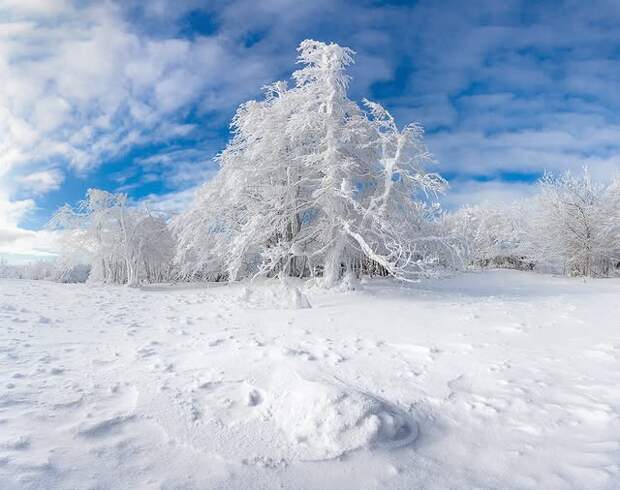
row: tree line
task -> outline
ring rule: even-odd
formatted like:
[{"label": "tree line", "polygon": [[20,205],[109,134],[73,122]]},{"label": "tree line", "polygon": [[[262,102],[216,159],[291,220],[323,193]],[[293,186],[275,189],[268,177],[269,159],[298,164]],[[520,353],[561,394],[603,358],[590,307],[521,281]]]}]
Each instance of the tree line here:
[{"label": "tree line", "polygon": [[584,168],[582,173],[577,175],[567,172],[558,176],[547,174],[538,182],[536,192],[532,197],[504,206],[481,205],[463,208],[453,213],[444,215],[443,226],[467,266],[490,267],[506,267],[575,276],[605,277],[620,274],[620,181],[617,177],[608,182],[598,182],[593,179],[588,169]]},{"label": "tree line", "polygon": [[132,285],[173,280],[237,280],[259,276],[307,277],[326,287],[364,275],[385,275],[406,281],[443,272],[481,267],[508,267],[583,276],[607,276],[620,272],[620,182],[616,179],[606,184],[595,182],[587,171],[580,175],[543,176],[533,197],[506,207],[479,205],[444,213],[436,201],[447,185],[440,175],[428,169],[435,163],[426,147],[421,126],[411,123],[400,130],[391,114],[379,104],[365,99],[361,105],[349,99],[347,67],[353,62],[354,52],[338,45],[306,40],[298,48],[300,68],[292,74],[292,87],[281,81],[265,87],[263,99],[246,102],[238,108],[231,124],[232,139],[216,159],[220,168],[216,176],[199,188],[189,209],[169,220],[143,206],[130,205],[126,195],[91,189],[76,207],[65,205],[54,216],[48,226],[61,232],[64,252],[57,262],[60,277],[66,277],[79,265],[88,267],[90,281]]}]

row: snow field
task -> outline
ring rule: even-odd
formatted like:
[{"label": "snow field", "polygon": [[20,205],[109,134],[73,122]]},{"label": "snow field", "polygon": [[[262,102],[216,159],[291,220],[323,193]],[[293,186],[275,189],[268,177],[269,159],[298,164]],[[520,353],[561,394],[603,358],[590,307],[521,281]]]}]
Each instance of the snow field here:
[{"label": "snow field", "polygon": [[4,280],[0,284],[0,488],[548,488],[618,488],[620,484],[620,280],[604,280],[584,282],[509,271],[469,274],[402,287],[388,280],[365,283],[362,290],[338,293],[308,289],[289,294],[276,284],[134,289]]}]

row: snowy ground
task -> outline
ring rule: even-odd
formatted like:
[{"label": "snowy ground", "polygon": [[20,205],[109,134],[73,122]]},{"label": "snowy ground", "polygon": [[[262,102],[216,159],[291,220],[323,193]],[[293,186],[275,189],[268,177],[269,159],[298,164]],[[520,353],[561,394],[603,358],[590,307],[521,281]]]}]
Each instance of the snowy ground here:
[{"label": "snowy ground", "polygon": [[277,291],[262,286],[249,292],[238,286],[141,290],[7,280],[0,282],[0,488],[534,488],[620,488],[620,280],[581,281],[504,271],[465,275],[403,288],[385,280],[364,285],[364,290],[346,293],[307,292],[313,309],[281,309]]}]

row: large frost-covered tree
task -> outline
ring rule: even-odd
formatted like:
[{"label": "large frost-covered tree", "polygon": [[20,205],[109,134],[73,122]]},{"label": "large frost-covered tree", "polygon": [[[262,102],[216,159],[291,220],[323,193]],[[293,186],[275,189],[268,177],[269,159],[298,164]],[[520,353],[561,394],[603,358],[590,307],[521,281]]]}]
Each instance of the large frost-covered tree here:
[{"label": "large frost-covered tree", "polygon": [[63,230],[64,255],[69,261],[76,257],[90,264],[91,270],[89,279],[93,281],[134,286],[142,281],[155,282],[167,279],[174,251],[174,241],[165,219],[151,214],[147,208],[129,207],[126,194],[115,194],[97,189],[88,189],[85,200],[80,202],[77,208],[66,205],[59,209],[50,222],[49,227]]},{"label": "large frost-covered tree", "polygon": [[298,62],[304,66],[293,74],[294,88],[281,81],[266,87],[264,100],[247,102],[239,107],[231,125],[233,136],[227,147],[217,158],[221,169],[216,177],[201,188],[191,209],[176,219],[174,226],[178,239],[178,258],[187,273],[209,273],[234,279],[257,274],[320,275],[324,285],[333,286],[345,272],[374,268],[401,278],[423,272],[432,261],[434,240],[429,221],[436,208],[426,202],[444,187],[443,179],[424,168],[432,160],[424,144],[422,128],[414,124],[399,130],[390,114],[378,104],[366,101],[363,109],[347,97],[349,78],[345,70],[352,62],[353,51],[336,45],[307,40],[300,44]]}]

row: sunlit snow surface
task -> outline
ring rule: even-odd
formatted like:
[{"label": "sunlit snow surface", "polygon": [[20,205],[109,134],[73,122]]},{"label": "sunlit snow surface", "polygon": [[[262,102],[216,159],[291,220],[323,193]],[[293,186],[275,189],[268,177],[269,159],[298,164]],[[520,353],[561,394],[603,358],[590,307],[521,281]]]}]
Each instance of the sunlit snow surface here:
[{"label": "sunlit snow surface", "polygon": [[152,287],[148,290],[0,280],[0,488],[356,488],[620,488],[620,280],[577,280],[506,271],[469,274],[402,287],[386,279],[364,283],[362,290],[347,292],[303,291],[313,308],[295,310],[276,285]]}]

